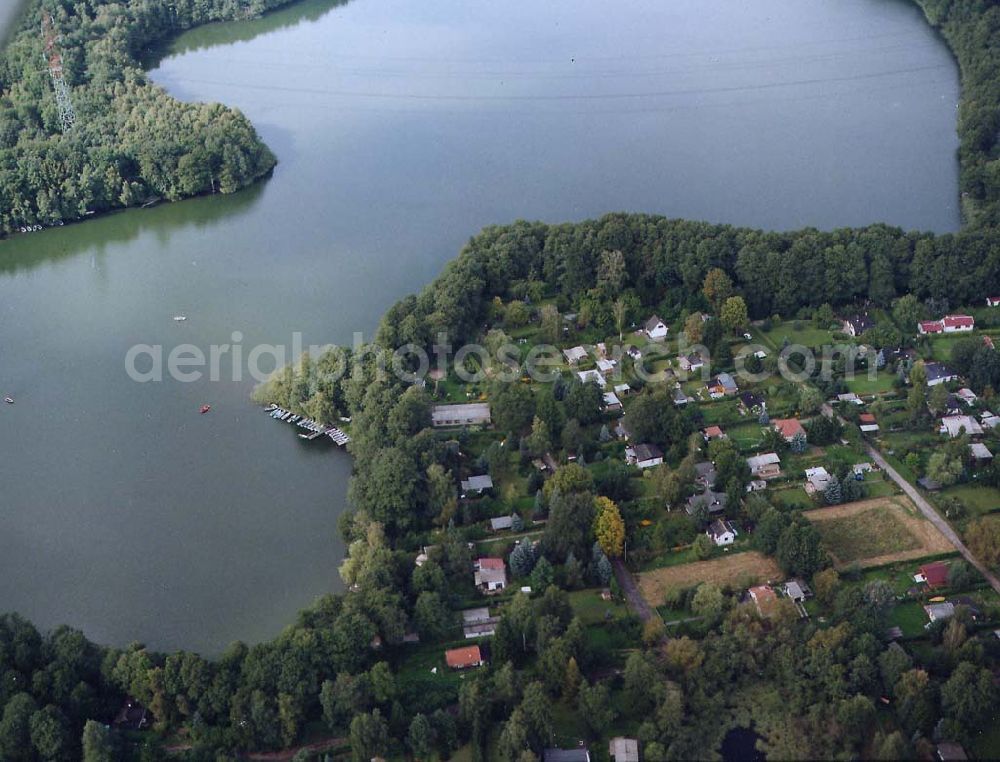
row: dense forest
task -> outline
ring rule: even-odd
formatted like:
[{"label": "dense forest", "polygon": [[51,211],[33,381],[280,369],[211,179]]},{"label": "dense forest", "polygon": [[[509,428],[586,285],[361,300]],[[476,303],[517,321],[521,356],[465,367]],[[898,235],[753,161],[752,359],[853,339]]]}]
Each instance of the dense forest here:
[{"label": "dense forest", "polygon": [[1000,57],[996,53],[1000,43],[1000,6],[990,0],[917,0],[931,24],[938,28],[947,40],[959,63],[963,91],[959,112],[958,130],[961,141],[960,154],[961,188],[963,195],[963,209],[968,224],[983,227],[1000,226]]},{"label": "dense forest", "polygon": [[[203,193],[236,191],[269,172],[276,160],[259,138],[250,122],[238,111],[218,104],[182,104],[148,81],[139,60],[151,45],[192,26],[212,21],[252,17],[290,0],[178,0],[172,3],[100,0],[31,2],[0,58],[0,233],[8,233],[26,225],[48,225],[115,208],[135,206],[154,198],[173,200]],[[74,127],[64,134],[46,63],[43,16],[48,13],[77,119]]]}]

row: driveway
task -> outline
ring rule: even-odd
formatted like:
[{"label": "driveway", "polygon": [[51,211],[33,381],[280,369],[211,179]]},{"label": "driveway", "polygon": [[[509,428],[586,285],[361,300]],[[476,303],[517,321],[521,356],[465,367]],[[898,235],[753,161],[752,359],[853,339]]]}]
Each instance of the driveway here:
[{"label": "driveway", "polygon": [[640,619],[644,624],[656,615],[643,597],[632,575],[625,566],[622,558],[613,558],[611,560],[616,579],[629,607]]},{"label": "driveway", "polygon": [[970,564],[976,568],[996,591],[1000,594],[1000,579],[975,557],[964,544],[946,520],[938,514],[936,510],[918,491],[892,467],[876,448],[866,443],[865,447],[869,455],[878,466],[895,482],[914,503],[922,513],[955,547]]}]

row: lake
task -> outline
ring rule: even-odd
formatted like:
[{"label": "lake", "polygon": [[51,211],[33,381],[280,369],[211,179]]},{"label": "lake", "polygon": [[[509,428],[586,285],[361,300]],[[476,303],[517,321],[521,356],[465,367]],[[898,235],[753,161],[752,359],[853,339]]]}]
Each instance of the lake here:
[{"label": "lake", "polygon": [[253,642],[273,636],[318,594],[341,589],[336,569],[344,553],[335,524],[345,505],[350,458],[332,446],[304,442],[249,403],[252,379],[136,384],[125,372],[125,355],[133,345],[224,344],[289,344],[297,331],[307,343],[350,342],[356,330],[369,337],[385,307],[428,282],[479,227],[518,219],[577,220],[614,210],[640,211],[779,229],[888,223],[943,232],[959,228],[955,119],[959,88],[956,65],[915,7],[903,0],[628,1],[611,6],[591,0],[503,3],[308,0],[258,21],[199,28],[174,41],[150,75],[180,99],[222,101],[245,111],[280,160],[271,179],[243,193],[133,211],[0,242],[0,392],[18,400],[0,410],[0,610],[18,610],[44,628],[68,622],[99,642],[123,644],[135,638],[159,649],[185,648],[215,654],[234,638]]}]

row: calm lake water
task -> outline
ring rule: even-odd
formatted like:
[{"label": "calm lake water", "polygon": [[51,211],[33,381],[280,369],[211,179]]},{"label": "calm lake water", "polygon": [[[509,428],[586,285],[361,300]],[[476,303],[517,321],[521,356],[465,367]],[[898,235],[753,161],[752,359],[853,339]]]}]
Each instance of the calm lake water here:
[{"label": "calm lake water", "polygon": [[281,161],[271,179],[247,192],[126,213],[0,242],[0,391],[18,400],[0,410],[0,610],[18,610],[43,627],[69,622],[98,641],[217,652],[233,639],[256,641],[273,636],[314,596],[339,588],[336,519],[344,507],[350,459],[335,448],[303,443],[249,403],[253,381],[136,384],[125,375],[124,356],[134,344],[228,344],[237,330],[247,351],[258,342],[288,344],[299,331],[307,343],[349,342],[355,330],[370,334],[387,305],[424,285],[480,226],[527,217],[559,221],[630,209],[772,228],[853,226],[876,221],[943,232],[957,229],[957,67],[915,8],[902,0],[706,0],[599,2],[588,0],[502,3],[309,0],[259,21],[198,29],[178,40],[151,75],[179,98],[228,102],[248,114]]}]

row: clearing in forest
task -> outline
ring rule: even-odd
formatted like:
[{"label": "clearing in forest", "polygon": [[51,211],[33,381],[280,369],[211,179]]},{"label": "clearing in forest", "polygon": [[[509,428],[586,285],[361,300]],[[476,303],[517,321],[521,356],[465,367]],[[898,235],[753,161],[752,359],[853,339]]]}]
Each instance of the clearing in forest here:
[{"label": "clearing in forest", "polygon": [[808,511],[804,515],[815,524],[827,549],[838,567],[856,562],[864,568],[952,551],[953,547],[932,523],[919,514],[908,498],[902,495],[898,495]]},{"label": "clearing in forest", "polygon": [[644,598],[652,607],[662,605],[666,593],[669,589],[693,587],[703,582],[711,582],[721,586],[747,586],[770,580],[783,579],[783,574],[774,560],[756,551],[747,551],[708,560],[656,569],[639,574],[639,587]]}]

